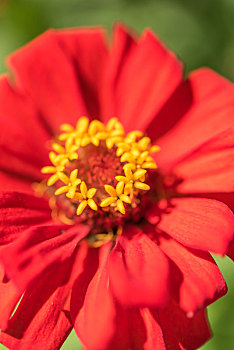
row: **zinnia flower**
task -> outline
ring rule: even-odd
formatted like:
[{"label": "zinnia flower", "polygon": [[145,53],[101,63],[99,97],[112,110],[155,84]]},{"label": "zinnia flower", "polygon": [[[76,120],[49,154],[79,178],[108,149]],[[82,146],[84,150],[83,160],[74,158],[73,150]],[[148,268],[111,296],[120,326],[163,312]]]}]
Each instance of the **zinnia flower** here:
[{"label": "zinnia flower", "polygon": [[210,253],[224,255],[232,250],[234,219],[228,206],[233,204],[234,179],[233,175],[234,137],[234,87],[230,82],[208,69],[201,69],[191,73],[187,79],[183,80],[182,65],[172,53],[166,49],[151,31],[147,29],[138,40],[119,24],[115,29],[111,46],[107,46],[106,33],[101,28],[48,31],[12,55],[8,61],[14,76],[6,74],[0,78],[0,144],[1,191],[0,195],[1,241],[0,258],[2,263],[0,293],[0,314],[1,342],[11,349],[59,349],[73,327],[87,350],[124,349],[196,349],[209,339],[210,332],[206,317],[206,306],[226,293],[226,284]]}]

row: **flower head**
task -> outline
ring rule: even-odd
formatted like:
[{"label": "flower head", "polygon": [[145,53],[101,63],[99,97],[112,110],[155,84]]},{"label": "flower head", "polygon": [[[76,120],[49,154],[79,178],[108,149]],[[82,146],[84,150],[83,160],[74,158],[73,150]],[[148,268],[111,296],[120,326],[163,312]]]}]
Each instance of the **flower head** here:
[{"label": "flower head", "polygon": [[138,41],[122,25],[115,27],[112,46],[108,48],[104,31],[96,28],[47,32],[11,56],[9,61],[15,75],[13,83],[6,74],[0,78],[0,141],[1,145],[0,164],[0,202],[1,276],[0,292],[1,300],[0,341],[11,349],[59,349],[73,327],[84,346],[89,350],[106,349],[195,349],[202,345],[210,336],[205,309],[207,305],[226,293],[226,284],[210,253],[232,256],[234,219],[230,209],[234,190],[233,173],[234,140],[233,123],[234,103],[233,85],[208,69],[201,69],[190,74],[187,80],[183,81],[181,64],[172,53],[165,48],[151,31],[146,30]]}]

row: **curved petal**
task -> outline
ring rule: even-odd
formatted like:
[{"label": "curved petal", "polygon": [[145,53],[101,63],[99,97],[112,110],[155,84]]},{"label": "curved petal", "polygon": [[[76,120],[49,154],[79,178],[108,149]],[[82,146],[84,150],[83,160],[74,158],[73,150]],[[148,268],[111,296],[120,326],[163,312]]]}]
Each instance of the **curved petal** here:
[{"label": "curved petal", "polygon": [[[77,315],[75,315],[73,309],[71,314],[74,321],[74,327],[81,341],[85,346],[87,348],[91,350],[106,349],[114,332],[114,325],[115,309],[114,302],[109,289],[108,274],[107,263],[111,245],[107,244],[100,249],[99,257],[100,255],[99,267],[87,288],[82,306]],[[73,298],[77,295],[74,291]]]},{"label": "curved petal", "polygon": [[0,333],[0,342],[12,350],[29,350],[33,349],[38,350],[44,349],[53,350],[59,350],[72,329],[72,326],[69,315],[69,306],[71,285],[70,281],[71,277],[72,265],[74,260],[71,256],[70,259],[61,264],[57,264],[48,270],[34,282],[34,284],[25,292],[21,301],[14,314],[9,321],[8,327],[5,331]]},{"label": "curved petal", "polygon": [[184,245],[192,248],[211,251],[211,252],[219,254],[226,254],[228,246],[233,237],[234,227],[234,217],[230,209],[224,204],[216,200],[201,198],[175,198],[170,201],[166,210],[164,210],[160,213],[157,205],[154,210],[150,213],[148,218],[150,222],[156,224],[158,229],[166,233]]},{"label": "curved petal", "polygon": [[11,242],[20,236],[22,232],[31,226],[34,225],[42,224],[43,222],[50,221],[51,217],[51,211],[49,207],[48,203],[45,199],[36,197],[32,195],[24,193],[16,192],[0,192],[0,245],[6,244]]},{"label": "curved petal", "polygon": [[[40,169],[44,164],[48,157],[47,151],[45,145],[50,136],[46,127],[41,121],[37,112],[30,101],[25,95],[14,89],[10,85],[9,78],[5,75],[0,78],[0,122],[1,126],[0,135],[0,169],[8,178],[8,184],[12,186],[12,189],[15,189],[15,176],[22,184],[22,186],[27,185],[29,191],[30,190],[29,185],[33,180],[37,180],[41,178]],[[1,182],[1,187],[4,188]]]},{"label": "curved petal", "polygon": [[194,350],[200,348],[211,336],[211,334],[207,319],[205,310],[198,311],[196,314],[189,318],[178,306],[176,302],[171,301],[165,309],[159,310],[151,310],[153,316],[158,321],[162,328],[165,342],[166,346],[166,349],[181,350]]},{"label": "curved petal", "polygon": [[[165,169],[169,169],[176,163],[200,145],[216,135],[233,126],[234,122],[233,113],[234,115],[234,86],[225,79],[208,69],[201,69],[194,72],[189,76],[189,80],[187,85],[187,89],[192,89],[192,98],[193,100],[191,106],[178,121],[168,132],[157,141],[162,151],[157,154],[157,162],[159,166]],[[185,89],[185,102],[180,95],[181,100],[180,103],[187,103],[187,99],[191,97]],[[168,117],[166,114],[164,118],[160,118],[166,123]]]},{"label": "curved petal", "polygon": [[146,339],[146,331],[144,323],[141,315],[139,309],[135,308],[125,309],[121,305],[117,304],[116,306],[115,329],[115,333],[110,342],[108,349],[113,350],[120,350],[131,349],[138,350],[143,349],[143,345]]},{"label": "curved petal", "polygon": [[132,233],[135,231],[135,234],[131,237],[126,237],[124,233],[118,239],[115,247],[111,253],[109,266],[110,286],[115,296],[121,304],[129,306],[147,307],[148,306],[161,306],[166,302],[168,294],[168,277],[169,271],[168,260],[157,245],[146,235],[139,232],[137,228],[128,227],[128,231]]},{"label": "curved petal", "polygon": [[66,53],[60,42],[58,35],[55,31],[49,30],[10,56],[9,63],[16,77],[15,83],[18,88],[26,92],[32,99],[43,119],[53,133],[57,133],[61,124],[65,122],[75,124],[79,116],[88,115],[87,110],[85,106],[76,71],[71,58]]},{"label": "curved petal", "polygon": [[5,272],[2,266],[0,264],[0,301],[1,299],[0,308],[0,328],[1,330],[5,330],[7,328],[8,322],[16,306],[20,299],[21,295],[12,281],[6,278]]},{"label": "curved petal", "polygon": [[184,193],[207,192],[234,192],[234,161],[233,163],[234,155],[234,127],[219,134],[201,146],[179,162],[173,169],[173,172],[177,178],[181,180],[176,189],[180,192]]},{"label": "curved petal", "polygon": [[11,184],[11,177],[18,177],[23,183],[27,182],[29,184],[36,181],[40,181],[42,177],[40,170],[43,166],[48,157],[38,156],[39,152],[46,154],[41,149],[45,148],[45,143],[35,145],[35,140],[32,142],[32,134],[27,133],[22,124],[20,124],[13,120],[8,119],[8,116],[4,117],[0,116],[1,129],[0,134],[0,170],[5,174],[9,175],[9,181]]},{"label": "curved petal", "polygon": [[[111,87],[109,94],[114,93],[114,97],[111,95],[112,109],[108,112],[118,117],[125,127],[127,131],[131,131],[133,123],[135,129],[145,130],[162,106],[170,96],[182,79],[182,68],[181,64],[172,53],[166,49],[155,35],[150,30],[146,30],[137,43],[132,39],[123,27],[118,26],[114,34],[114,41],[113,48],[110,52],[110,61],[107,65],[107,74],[106,89],[104,85],[104,93],[110,85]],[[113,61],[115,62],[114,69],[117,74],[113,75]],[[111,76],[113,83],[108,82]],[[117,51],[117,60],[115,56]]]},{"label": "curved petal", "polygon": [[0,172],[0,192],[5,191],[25,192],[33,195],[35,193],[33,188],[32,185],[32,181],[23,177],[23,178],[14,174],[10,174],[6,172]]},{"label": "curved petal", "polygon": [[0,250],[0,259],[6,271],[8,277],[12,279],[20,291],[23,292],[34,282],[36,278],[43,275],[48,268],[57,264],[61,264],[68,260],[76,248],[78,243],[87,233],[89,229],[85,226],[76,226],[66,229],[64,225],[57,226],[53,224],[46,226],[34,226],[28,229],[18,240]]},{"label": "curved petal", "polygon": [[[24,129],[27,131],[28,135],[35,144],[35,147],[39,146],[44,143],[52,136],[48,127],[46,123],[40,115],[29,96],[21,90],[16,87],[11,85],[10,77],[6,74],[0,76],[0,115],[7,117],[13,122],[24,125]],[[42,153],[40,156],[44,155]],[[35,135],[37,136],[35,139]]]},{"label": "curved petal", "polygon": [[150,313],[149,309],[138,309],[136,308],[124,309],[119,305],[117,305],[116,308],[117,313],[116,318],[116,331],[114,336],[109,345],[108,350],[125,350],[127,349],[138,350],[144,349],[145,350],[166,350],[163,337],[162,331],[158,323]]},{"label": "curved petal", "polygon": [[103,74],[106,67],[106,62],[108,53],[107,48],[107,39],[105,30],[97,27],[98,28],[89,28],[61,30],[58,33],[61,44],[66,52],[67,56],[71,57],[79,83],[84,101],[90,117],[97,120],[100,116],[100,96],[102,88],[102,84]]},{"label": "curved petal", "polygon": [[182,309],[189,314],[191,314],[209,304],[224,295],[227,291],[226,284],[218,267],[209,253],[194,250],[186,248],[173,239],[166,239],[160,236],[160,247],[165,254],[173,261],[177,268],[172,268],[171,277],[174,297],[175,295],[176,299],[178,294],[178,301],[181,309]]},{"label": "curved petal", "polygon": [[118,78],[122,68],[123,62],[125,62],[127,58],[133,50],[136,45],[136,41],[133,35],[122,25],[117,25],[114,29],[112,43],[109,53],[107,62],[103,78],[103,85],[101,89],[101,116],[103,121],[105,122],[111,117],[115,116],[119,118],[120,117],[116,114],[117,102],[115,98],[117,84],[118,82]]},{"label": "curved petal", "polygon": [[151,349],[158,350],[167,350],[167,349],[164,338],[163,331],[156,317],[153,317],[149,309],[141,309],[140,312],[144,321],[145,326],[146,330],[146,340],[144,344],[144,350],[153,350]]},{"label": "curved petal", "polygon": [[232,241],[229,247],[227,254],[234,262],[234,241]]}]

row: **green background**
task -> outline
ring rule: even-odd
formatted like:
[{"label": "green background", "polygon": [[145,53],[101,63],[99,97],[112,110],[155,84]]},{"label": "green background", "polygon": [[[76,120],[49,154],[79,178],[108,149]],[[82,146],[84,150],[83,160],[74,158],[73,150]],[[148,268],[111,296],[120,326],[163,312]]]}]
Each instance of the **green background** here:
[{"label": "green background", "polygon": [[[0,0],[0,72],[6,72],[5,59],[8,54],[27,42],[48,28],[56,28],[95,25],[105,25],[110,31],[114,21],[119,20],[123,21],[136,30],[140,32],[146,27],[151,27],[165,43],[169,47],[184,61],[186,72],[202,66],[207,66],[215,70],[233,81],[234,77],[234,0]],[[218,263],[228,284],[229,291],[227,295],[208,308],[209,316],[214,335],[213,339],[203,346],[202,350],[233,350],[234,338],[234,318],[232,313],[234,309],[234,283],[231,260],[218,258]],[[81,349],[74,331],[63,346],[63,350]],[[0,349],[5,348],[0,345]]]}]

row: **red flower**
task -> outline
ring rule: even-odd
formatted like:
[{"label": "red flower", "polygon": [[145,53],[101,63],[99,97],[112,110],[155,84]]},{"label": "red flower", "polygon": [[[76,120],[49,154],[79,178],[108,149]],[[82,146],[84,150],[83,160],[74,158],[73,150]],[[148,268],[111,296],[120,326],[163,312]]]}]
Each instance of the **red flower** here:
[{"label": "red flower", "polygon": [[[233,214],[226,204],[233,207],[234,105],[234,88],[232,84],[208,69],[195,70],[184,82],[182,78],[182,65],[170,51],[166,50],[152,32],[147,29],[138,41],[119,25],[115,30],[112,46],[107,49],[105,32],[101,29],[49,31],[11,56],[9,62],[14,78],[12,82],[8,75],[2,76],[0,82],[0,116],[1,120],[0,143],[1,190],[0,194],[1,242],[0,256],[2,264],[0,291],[1,300],[0,341],[11,349],[59,349],[73,327],[88,350],[115,349],[195,349],[209,339],[210,333],[206,318],[205,307],[226,293],[225,281],[209,252],[223,255],[232,251],[230,244],[233,238]],[[45,179],[40,170],[48,163],[49,139],[58,137],[60,126],[65,123],[75,126],[77,119],[83,115],[106,123],[110,117],[117,117],[127,132],[138,129],[145,132],[162,150],[154,156],[159,169],[149,171],[145,182],[152,188],[148,191],[137,190],[134,204],[125,204],[126,214],[120,214],[123,203],[118,207],[97,208],[92,204],[79,216],[70,213],[78,183],[68,200],[63,193],[59,204],[70,225],[51,219],[51,208],[55,208],[54,197],[47,187],[47,199],[36,196],[31,184]],[[114,170],[120,166],[113,153],[110,159],[100,146],[87,146],[77,161],[83,160],[82,180],[116,185]],[[88,197],[95,200],[95,195],[87,197],[84,189],[75,196],[88,206]],[[97,160],[104,164],[105,174],[95,170]],[[85,172],[86,163],[89,167],[89,173]]]}]

